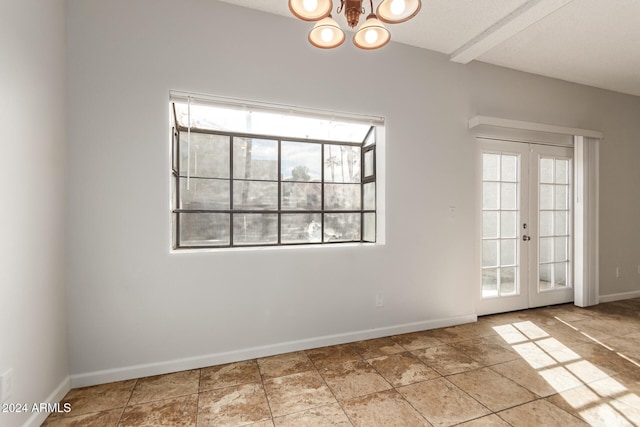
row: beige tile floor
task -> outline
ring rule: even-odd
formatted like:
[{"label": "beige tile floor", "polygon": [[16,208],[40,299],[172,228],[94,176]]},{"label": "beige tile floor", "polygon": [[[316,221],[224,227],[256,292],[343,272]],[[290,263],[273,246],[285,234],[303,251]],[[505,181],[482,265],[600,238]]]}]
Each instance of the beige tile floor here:
[{"label": "beige tile floor", "polygon": [[564,305],[484,317],[475,323],[298,352],[210,367],[71,390],[64,399],[73,408],[69,414],[53,414],[45,421],[45,426],[252,426],[256,427],[307,426],[572,426],[576,425],[615,426],[640,425],[640,298],[603,304],[587,309]]}]

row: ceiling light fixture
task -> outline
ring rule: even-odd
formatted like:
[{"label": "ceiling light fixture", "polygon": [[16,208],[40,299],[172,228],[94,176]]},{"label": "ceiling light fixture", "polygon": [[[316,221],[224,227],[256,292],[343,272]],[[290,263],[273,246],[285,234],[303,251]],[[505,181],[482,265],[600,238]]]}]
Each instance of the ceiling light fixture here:
[{"label": "ceiling light fixture", "polygon": [[[373,10],[373,0],[370,0],[371,13],[367,16],[365,21],[353,36],[353,42],[357,47],[367,50],[377,49],[387,44],[390,40],[390,32],[385,28],[383,23],[393,24],[407,21],[416,15],[421,8],[421,0],[382,0],[374,14]],[[315,25],[309,33],[308,39],[311,44],[319,48],[328,49],[340,46],[345,41],[345,34],[331,15],[333,4],[332,0],[288,0],[289,8],[293,15],[304,21],[316,21]],[[360,16],[366,12],[362,4],[364,0],[340,0],[340,4],[336,10],[337,14],[343,13],[348,24],[352,28],[356,28],[359,22]]]}]

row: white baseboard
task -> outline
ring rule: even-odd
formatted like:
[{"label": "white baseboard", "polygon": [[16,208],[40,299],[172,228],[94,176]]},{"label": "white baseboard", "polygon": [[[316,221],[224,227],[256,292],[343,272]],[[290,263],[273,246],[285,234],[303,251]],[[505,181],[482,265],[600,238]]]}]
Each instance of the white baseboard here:
[{"label": "white baseboard", "polygon": [[71,375],[71,387],[75,388],[162,374],[200,368],[285,353],[370,339],[437,328],[446,327],[478,321],[475,314],[461,316],[411,323],[389,327],[372,329],[348,333],[325,336],[270,345],[180,359],[124,367]]},{"label": "white baseboard", "polygon": [[[43,403],[51,404],[53,405],[60,402],[69,391],[71,388],[71,382],[70,377],[66,377],[46,399]],[[28,419],[22,427],[37,427],[41,425],[50,414],[51,413],[45,412],[34,412]]]},{"label": "white baseboard", "polygon": [[610,302],[615,301],[628,299],[640,297],[640,291],[630,291],[632,292],[616,293],[617,294],[600,295],[599,300],[600,303]]}]

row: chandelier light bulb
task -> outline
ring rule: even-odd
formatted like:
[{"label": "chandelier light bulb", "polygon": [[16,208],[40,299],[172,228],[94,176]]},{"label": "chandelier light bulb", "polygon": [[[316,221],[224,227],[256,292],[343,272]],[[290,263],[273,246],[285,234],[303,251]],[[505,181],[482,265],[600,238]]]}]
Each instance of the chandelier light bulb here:
[{"label": "chandelier light bulb", "polygon": [[375,13],[382,22],[393,24],[404,22],[414,17],[421,9],[421,0],[382,0],[379,5]]},{"label": "chandelier light bulb", "polygon": [[400,15],[405,12],[406,4],[405,0],[392,0],[392,2],[390,8],[392,14],[397,15],[395,16]]},{"label": "chandelier light bulb", "polygon": [[365,39],[367,43],[373,45],[378,39],[378,34],[376,30],[370,29],[366,31],[365,35]]},{"label": "chandelier light bulb", "polygon": [[332,41],[334,37],[334,34],[332,29],[328,28],[324,28],[321,32],[321,39],[326,43],[328,43]]},{"label": "chandelier light bulb", "polygon": [[311,12],[315,11],[317,9],[318,5],[318,1],[316,0],[303,0],[303,6],[306,11]]}]

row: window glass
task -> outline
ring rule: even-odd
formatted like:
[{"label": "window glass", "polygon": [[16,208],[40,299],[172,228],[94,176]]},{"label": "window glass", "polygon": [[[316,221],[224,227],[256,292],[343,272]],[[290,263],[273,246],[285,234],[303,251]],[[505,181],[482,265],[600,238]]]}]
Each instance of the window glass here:
[{"label": "window glass", "polygon": [[376,211],[375,144],[376,127],[369,124],[313,117],[308,114],[301,117],[292,112],[283,115],[222,105],[216,106],[191,105],[175,103],[176,127],[172,129],[171,148],[171,203],[173,230],[172,242],[175,249],[339,243],[344,242],[376,242]]}]

